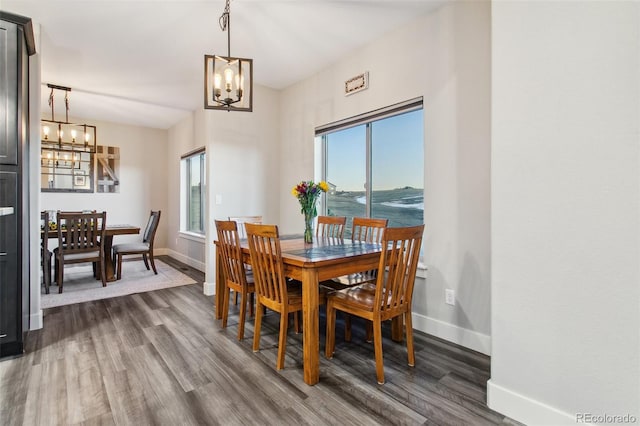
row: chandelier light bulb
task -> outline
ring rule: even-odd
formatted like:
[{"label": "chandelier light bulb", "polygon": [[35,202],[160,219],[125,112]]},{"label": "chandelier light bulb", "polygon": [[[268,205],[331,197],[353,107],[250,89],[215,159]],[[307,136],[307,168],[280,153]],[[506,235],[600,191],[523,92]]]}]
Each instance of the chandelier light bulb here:
[{"label": "chandelier light bulb", "polygon": [[44,126],[43,129],[44,139],[47,140],[48,140],[49,131],[49,127],[48,126]]},{"label": "chandelier light bulb", "polygon": [[76,135],[77,133],[75,129],[74,129],[70,131],[72,132],[71,133],[72,140],[74,143],[76,139]]},{"label": "chandelier light bulb", "polygon": [[227,67],[224,72],[225,78],[225,88],[228,93],[232,90],[232,83],[234,78],[234,74],[232,69],[229,67]]}]

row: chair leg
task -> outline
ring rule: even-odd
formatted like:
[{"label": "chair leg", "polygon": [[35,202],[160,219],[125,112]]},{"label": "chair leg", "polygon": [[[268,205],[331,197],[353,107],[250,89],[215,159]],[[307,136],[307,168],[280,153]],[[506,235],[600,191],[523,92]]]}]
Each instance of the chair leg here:
[{"label": "chair leg", "polygon": [[287,330],[288,326],[288,313],[283,308],[280,318],[280,326],[279,339],[276,369],[280,370],[284,368],[285,355],[286,351]]},{"label": "chair leg", "polygon": [[117,269],[116,276],[117,280],[119,280],[121,279],[122,269],[122,254],[118,253],[117,252],[115,256],[116,258],[117,265]]},{"label": "chair leg", "polygon": [[332,303],[327,303],[326,310],[326,329],[325,352],[325,357],[329,359],[333,357],[335,346],[335,326],[336,312],[334,308]]},{"label": "chair leg", "polygon": [[229,295],[230,291],[229,287],[225,285],[223,298],[222,315],[222,328],[226,328],[227,327],[227,323],[229,306]]},{"label": "chair leg", "polygon": [[371,321],[365,320],[365,341],[369,343],[372,341],[373,329],[373,325]]},{"label": "chair leg", "polygon": [[249,296],[249,302],[250,316],[254,316],[254,311],[255,297],[255,293],[250,293]]},{"label": "chair leg", "polygon": [[406,336],[407,342],[408,364],[411,367],[415,366],[414,341],[413,343],[412,316],[412,315],[410,310],[405,313]]},{"label": "chair leg", "polygon": [[299,334],[300,332],[300,323],[299,312],[297,311],[293,313],[294,317],[294,329],[296,334]]},{"label": "chair leg", "polygon": [[102,286],[105,287],[107,286],[106,275],[106,266],[104,261],[98,261],[97,264],[100,271],[101,276]]},{"label": "chair leg", "polygon": [[143,260],[147,270],[150,270],[149,262],[148,261],[147,254],[145,253],[146,254],[142,254]]},{"label": "chair leg", "polygon": [[61,266],[60,262],[56,262],[57,268],[57,283],[59,287],[59,293],[63,293],[63,273],[64,267],[63,263]]},{"label": "chair leg", "polygon": [[[50,258],[48,262],[43,261],[42,266],[43,264],[43,281],[45,289],[45,293],[47,294],[51,293],[49,288],[51,283],[51,275],[50,262]],[[43,257],[48,255],[49,254],[45,253],[44,252]]]},{"label": "chair leg", "polygon": [[373,321],[373,335],[374,350],[376,365],[376,372],[377,380],[378,384],[384,384],[383,354],[382,351],[382,341],[381,320],[377,319]]},{"label": "chair leg", "polygon": [[241,299],[240,312],[238,328],[238,341],[242,340],[244,336],[244,328],[245,324],[246,314],[248,299],[248,294],[245,292],[241,292]]},{"label": "chair leg", "polygon": [[258,353],[260,345],[260,333],[262,317],[264,309],[258,300],[256,309],[255,322],[254,328],[253,351]]},{"label": "chair leg", "polygon": [[157,275],[157,271],[154,260],[153,252],[151,250],[149,253],[149,260],[153,271],[155,275]]},{"label": "chair leg", "polygon": [[352,337],[352,332],[351,315],[347,313],[343,313],[344,317],[345,327],[344,338],[345,342],[350,342]]},{"label": "chair leg", "polygon": [[234,305],[237,305],[238,303],[238,293],[236,292],[234,292]]}]

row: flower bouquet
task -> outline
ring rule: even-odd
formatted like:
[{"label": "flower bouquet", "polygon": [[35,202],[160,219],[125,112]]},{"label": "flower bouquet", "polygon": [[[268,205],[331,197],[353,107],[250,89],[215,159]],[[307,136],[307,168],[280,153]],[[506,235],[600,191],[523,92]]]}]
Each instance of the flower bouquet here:
[{"label": "flower bouquet", "polygon": [[303,213],[305,217],[305,227],[304,236],[305,242],[310,243],[313,241],[313,218],[317,216],[316,202],[321,194],[328,191],[329,187],[327,183],[323,181],[316,183],[312,181],[302,181],[295,186],[294,186],[291,192],[298,200],[301,206],[301,213]]}]

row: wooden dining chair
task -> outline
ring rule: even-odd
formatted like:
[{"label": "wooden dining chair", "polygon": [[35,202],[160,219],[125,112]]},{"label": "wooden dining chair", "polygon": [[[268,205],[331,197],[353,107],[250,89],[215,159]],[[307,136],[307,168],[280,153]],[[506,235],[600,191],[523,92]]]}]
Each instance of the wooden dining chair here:
[{"label": "wooden dining chair", "polygon": [[70,213],[58,212],[57,219],[58,247],[54,250],[55,262],[56,280],[59,287],[59,293],[63,293],[64,265],[68,264],[92,262],[99,272],[103,287],[107,287],[105,270],[103,244],[106,225],[106,212],[98,213]]},{"label": "wooden dining chair", "polygon": [[[246,239],[245,223],[249,223],[262,224],[264,218],[260,215],[256,215],[252,216],[229,216],[228,220],[237,222],[238,233],[241,239]],[[234,305],[237,305],[238,301],[238,293],[234,292]],[[248,265],[249,271],[252,267]]]},{"label": "wooden dining chair", "polygon": [[[385,230],[388,224],[388,219],[376,218],[354,217],[352,223],[351,240],[360,242],[380,244]],[[340,290],[346,288],[376,281],[378,270],[374,269],[346,275],[322,282],[322,285],[329,287],[335,290]],[[345,341],[351,341],[351,318],[348,314],[344,314],[345,330],[344,335]],[[372,330],[371,323],[366,323],[366,341],[371,341],[372,335]]]},{"label": "wooden dining chair", "polygon": [[238,233],[241,239],[247,238],[246,237],[245,223],[262,224],[264,218],[260,215],[253,216],[228,216],[228,220],[237,222]]},{"label": "wooden dining chair", "polygon": [[345,225],[346,225],[346,216],[318,216],[317,220],[316,235],[318,237],[339,238],[343,238]]},{"label": "wooden dining chair", "polygon": [[117,280],[121,279],[122,269],[122,264],[123,256],[128,255],[141,255],[147,270],[150,270],[150,265],[157,276],[157,271],[154,260],[154,242],[156,233],[161,215],[161,211],[151,211],[143,236],[142,242],[138,243],[127,243],[112,245],[114,260],[117,264]]},{"label": "wooden dining chair", "polygon": [[[302,294],[300,282],[286,281],[278,230],[277,225],[265,225],[245,223],[256,290],[256,302],[253,352],[259,351],[262,316],[265,307],[280,313],[280,328],[276,368],[280,371],[284,366],[289,313],[297,313],[302,310]],[[319,304],[326,304],[326,288],[321,287],[319,298]]]},{"label": "wooden dining chair", "polygon": [[335,346],[335,327],[336,309],[360,317],[373,322],[373,338],[377,380],[380,385],[384,383],[381,322],[403,315],[406,326],[406,335],[408,359],[408,366],[414,366],[415,362],[412,327],[412,297],[424,226],[425,225],[386,229],[382,239],[382,250],[378,270],[388,272],[378,274],[376,282],[343,289],[328,295],[326,314],[327,321],[325,355],[329,359],[333,357]]},{"label": "wooden dining chair", "polygon": [[48,248],[48,243],[50,227],[49,220],[49,212],[44,210],[41,214],[41,222],[43,223],[41,235],[41,263],[43,271],[43,284],[45,288],[45,293],[49,295],[52,276],[51,271],[51,262],[53,253]]},{"label": "wooden dining chair", "polygon": [[252,274],[247,274],[247,269],[243,259],[241,249],[237,223],[234,221],[222,221],[216,220],[215,222],[218,238],[218,246],[225,278],[225,283],[224,298],[222,316],[222,327],[226,329],[229,309],[229,297],[231,289],[241,296],[240,315],[238,326],[238,340],[242,340],[244,336],[244,329],[246,317],[246,308],[248,303],[250,307],[250,314],[253,315],[254,298],[255,292],[255,285]]},{"label": "wooden dining chair", "polygon": [[[388,223],[388,219],[376,218],[353,217],[351,239],[359,242],[380,244],[383,236],[384,231]],[[339,289],[351,286],[359,285],[368,282],[375,282],[377,275],[377,270],[369,270],[332,279],[335,283],[334,288]]]}]

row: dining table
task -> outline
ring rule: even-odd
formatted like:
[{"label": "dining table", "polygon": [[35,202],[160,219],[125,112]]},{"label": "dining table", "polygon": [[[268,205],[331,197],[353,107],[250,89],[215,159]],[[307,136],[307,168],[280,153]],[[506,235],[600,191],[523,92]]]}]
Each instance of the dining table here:
[{"label": "dining table", "polygon": [[[313,385],[319,382],[319,282],[346,275],[376,269],[379,263],[382,248],[379,244],[354,241],[347,239],[315,237],[312,243],[306,243],[301,236],[281,236],[280,240],[282,256],[286,277],[302,281],[303,376],[305,384]],[[222,269],[218,241],[214,241],[216,248],[215,315],[218,320],[222,317],[223,296],[225,289],[224,267]],[[392,322],[392,340],[403,341],[403,326],[402,315]],[[248,243],[246,239],[241,239],[240,243],[245,263],[251,263]]]},{"label": "dining table", "polygon": [[[108,224],[105,229],[104,240],[103,260],[105,265],[106,281],[108,282],[112,282],[117,280],[112,252],[113,240],[114,236],[119,235],[136,234],[140,234],[140,227],[126,224],[116,224],[112,225]],[[53,230],[51,228],[48,233],[48,239],[58,239],[58,229]],[[67,231],[63,227],[60,231],[63,233]],[[41,229],[41,235],[45,234]],[[45,248],[48,244],[44,244]]]}]

